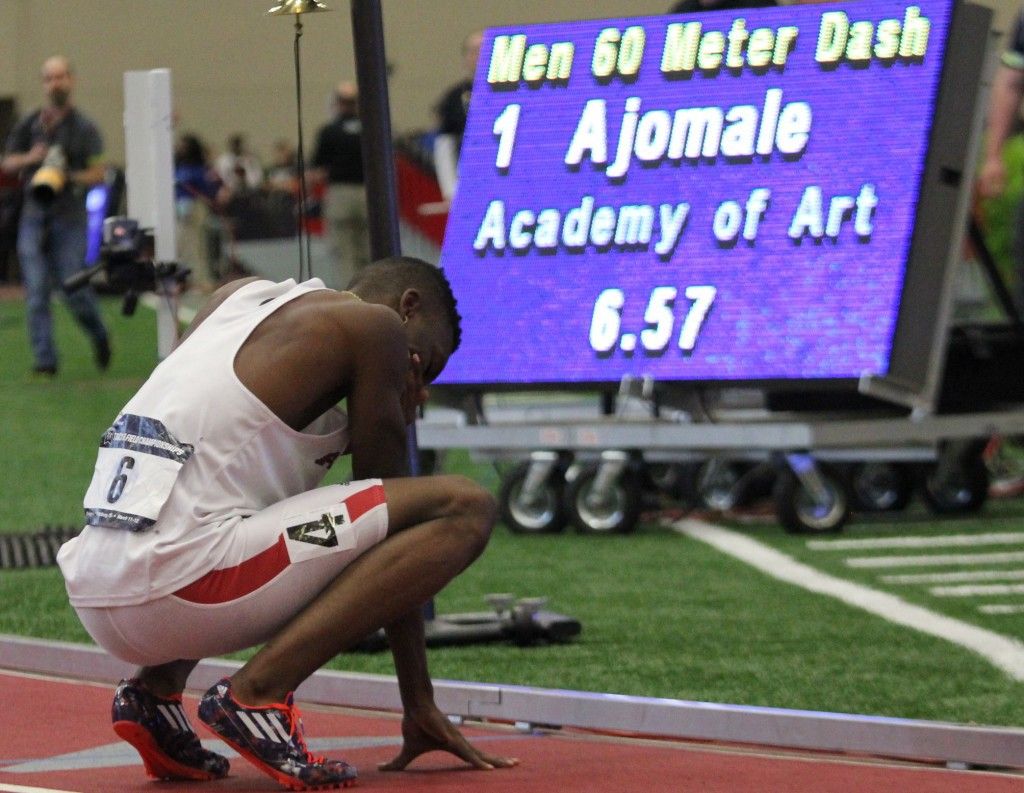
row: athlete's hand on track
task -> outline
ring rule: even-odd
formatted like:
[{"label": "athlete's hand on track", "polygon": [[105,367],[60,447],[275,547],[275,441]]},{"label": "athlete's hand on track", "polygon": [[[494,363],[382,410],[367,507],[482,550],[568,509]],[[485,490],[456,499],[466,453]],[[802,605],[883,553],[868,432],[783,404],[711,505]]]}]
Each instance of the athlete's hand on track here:
[{"label": "athlete's hand on track", "polygon": [[406,713],[402,721],[403,744],[401,751],[392,761],[379,765],[380,771],[399,771],[405,769],[409,763],[421,755],[434,750],[447,751],[478,769],[486,770],[511,767],[518,764],[518,759],[491,755],[481,751],[469,743],[449,720],[435,706],[415,713]]}]

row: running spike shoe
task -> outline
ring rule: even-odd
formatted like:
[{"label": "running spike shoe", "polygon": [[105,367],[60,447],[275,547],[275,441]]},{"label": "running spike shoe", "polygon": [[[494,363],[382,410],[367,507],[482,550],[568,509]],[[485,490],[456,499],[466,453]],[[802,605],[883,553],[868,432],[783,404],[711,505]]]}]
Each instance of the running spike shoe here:
[{"label": "running spike shoe", "polygon": [[215,684],[202,698],[199,707],[199,718],[205,725],[261,771],[291,790],[311,790],[352,786],[356,782],[357,769],[342,761],[313,756],[308,750],[304,737],[300,713],[294,704],[293,694],[289,694],[284,703],[259,706],[245,706],[232,697],[230,680],[224,679]]},{"label": "running spike shoe", "polygon": [[117,735],[132,745],[139,753],[149,776],[158,779],[185,780],[211,780],[225,777],[229,770],[229,762],[225,757],[203,748],[182,707],[181,695],[168,698],[159,697],[150,692],[139,680],[121,680],[115,692],[112,707],[113,728]]}]

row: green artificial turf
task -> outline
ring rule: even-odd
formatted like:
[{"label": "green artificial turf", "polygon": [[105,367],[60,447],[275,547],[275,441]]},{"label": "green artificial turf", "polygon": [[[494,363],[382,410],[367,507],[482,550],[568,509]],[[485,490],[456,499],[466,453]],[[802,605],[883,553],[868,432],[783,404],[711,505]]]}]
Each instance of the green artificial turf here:
[{"label": "green artificial turf", "polygon": [[61,305],[55,308],[55,334],[60,356],[58,376],[50,378],[33,375],[25,330],[24,305],[14,300],[0,301],[0,413],[3,422],[0,437],[0,457],[4,481],[14,492],[0,502],[0,531],[32,531],[46,524],[77,525],[81,522],[81,497],[90,479],[99,438],[156,363],[155,314],[141,307],[132,318],[121,316],[119,300],[103,300],[104,315],[112,333],[113,359],[109,370],[101,375],[94,366],[91,345]]},{"label": "green artificial turf", "polygon": [[[485,555],[436,598],[438,613],[481,610],[488,592],[549,597],[548,608],[580,619],[583,634],[570,644],[522,648],[502,644],[430,650],[434,677],[719,702],[1024,726],[1024,687],[969,651],[764,576],[707,546],[654,523],[645,523],[633,535],[602,537],[579,535],[521,536],[498,525]],[[152,314],[142,309],[134,319],[120,318],[116,301],[104,302],[114,332],[115,358],[111,372],[96,374],[88,344],[62,310],[56,316],[62,353],[62,373],[50,382],[27,377],[23,308],[16,302],[0,302],[0,401],[5,498],[0,501],[0,532],[30,532],[46,524],[77,525],[98,437],[154,364],[155,334]],[[80,642],[88,640],[65,599],[58,570],[0,570],[0,632]],[[1016,502],[990,507],[980,520],[940,522],[918,510],[895,518],[853,521],[843,536],[1013,530],[1024,510]],[[876,575],[844,566],[843,555],[811,550],[806,538],[789,535],[772,523],[734,528],[831,574],[879,587]],[[1024,630],[1019,618],[981,618],[964,604],[933,598],[924,588],[887,587],[907,599],[1015,637]],[[474,464],[465,452],[447,455],[445,469],[467,474],[496,491],[499,478],[492,467]],[[388,654],[353,654],[338,657],[333,668],[391,673]],[[343,480],[348,468],[337,464],[329,481]]]}]

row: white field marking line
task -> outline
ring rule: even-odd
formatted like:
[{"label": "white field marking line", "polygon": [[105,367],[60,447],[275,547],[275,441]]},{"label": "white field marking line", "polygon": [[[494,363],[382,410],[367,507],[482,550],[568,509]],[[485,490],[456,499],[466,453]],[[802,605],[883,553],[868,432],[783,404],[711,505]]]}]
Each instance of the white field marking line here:
[{"label": "white field marking line", "polygon": [[996,604],[979,605],[978,610],[983,613],[993,615],[1000,615],[1015,614],[1024,612],[1024,605]]},{"label": "white field marking line", "polygon": [[1024,584],[996,585],[977,585],[945,586],[933,587],[929,589],[930,594],[937,597],[969,597],[1001,595],[1024,594]]},{"label": "white field marking line", "polygon": [[878,568],[917,567],[951,565],[981,565],[1016,562],[1024,562],[1024,552],[1007,552],[1005,553],[899,556],[855,557],[844,560],[846,565],[855,568]]},{"label": "white field marking line", "polygon": [[0,783],[0,791],[7,793],[79,793],[75,791],[69,791],[58,789],[25,786]]},{"label": "white field marking line", "polygon": [[878,576],[881,583],[901,585],[924,584],[936,584],[966,582],[1018,580],[1024,580],[1024,570],[988,570],[896,575],[888,575]]},{"label": "white field marking line", "polygon": [[[1010,515],[1003,517],[996,515],[985,515],[985,528],[994,530],[1003,527],[1016,531],[1020,531],[1021,521],[1020,517]],[[871,532],[899,534],[907,530],[907,523],[905,519],[896,524],[885,523],[882,519],[876,524],[872,519],[869,525],[865,525],[865,529],[869,527]],[[919,520],[915,516],[914,523]],[[970,519],[970,514],[964,519]]]},{"label": "white field marking line", "polygon": [[[138,300],[149,309],[156,310],[162,305],[167,306],[166,298],[161,297],[151,292],[146,292]],[[190,323],[198,312],[198,309],[187,306],[179,303],[177,319],[182,322]]]},{"label": "white field marking line", "polygon": [[770,547],[741,534],[692,519],[684,519],[672,524],[675,530],[709,545],[746,563],[772,577],[816,593],[826,595],[890,621],[962,646],[980,655],[1018,681],[1024,681],[1024,644],[1016,640],[907,602],[896,596],[820,572]]},{"label": "white field marking line", "polygon": [[1024,533],[1017,532],[923,536],[906,536],[856,539],[808,540],[806,546],[811,550],[834,551],[898,548],[919,548],[964,547],[986,545],[1024,544]]}]

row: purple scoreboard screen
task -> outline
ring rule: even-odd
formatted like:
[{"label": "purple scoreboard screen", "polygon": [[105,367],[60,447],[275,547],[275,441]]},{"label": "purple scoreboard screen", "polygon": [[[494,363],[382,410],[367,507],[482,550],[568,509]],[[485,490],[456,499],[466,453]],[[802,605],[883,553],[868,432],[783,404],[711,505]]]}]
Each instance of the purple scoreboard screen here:
[{"label": "purple scoreboard screen", "polygon": [[592,384],[648,375],[659,381],[748,381],[840,379],[887,373],[953,9],[951,0],[925,0],[911,5],[884,0],[854,2],[533,25],[488,30],[481,50],[460,157],[460,184],[450,213],[440,262],[451,281],[464,319],[462,344],[439,381],[448,384]]}]

